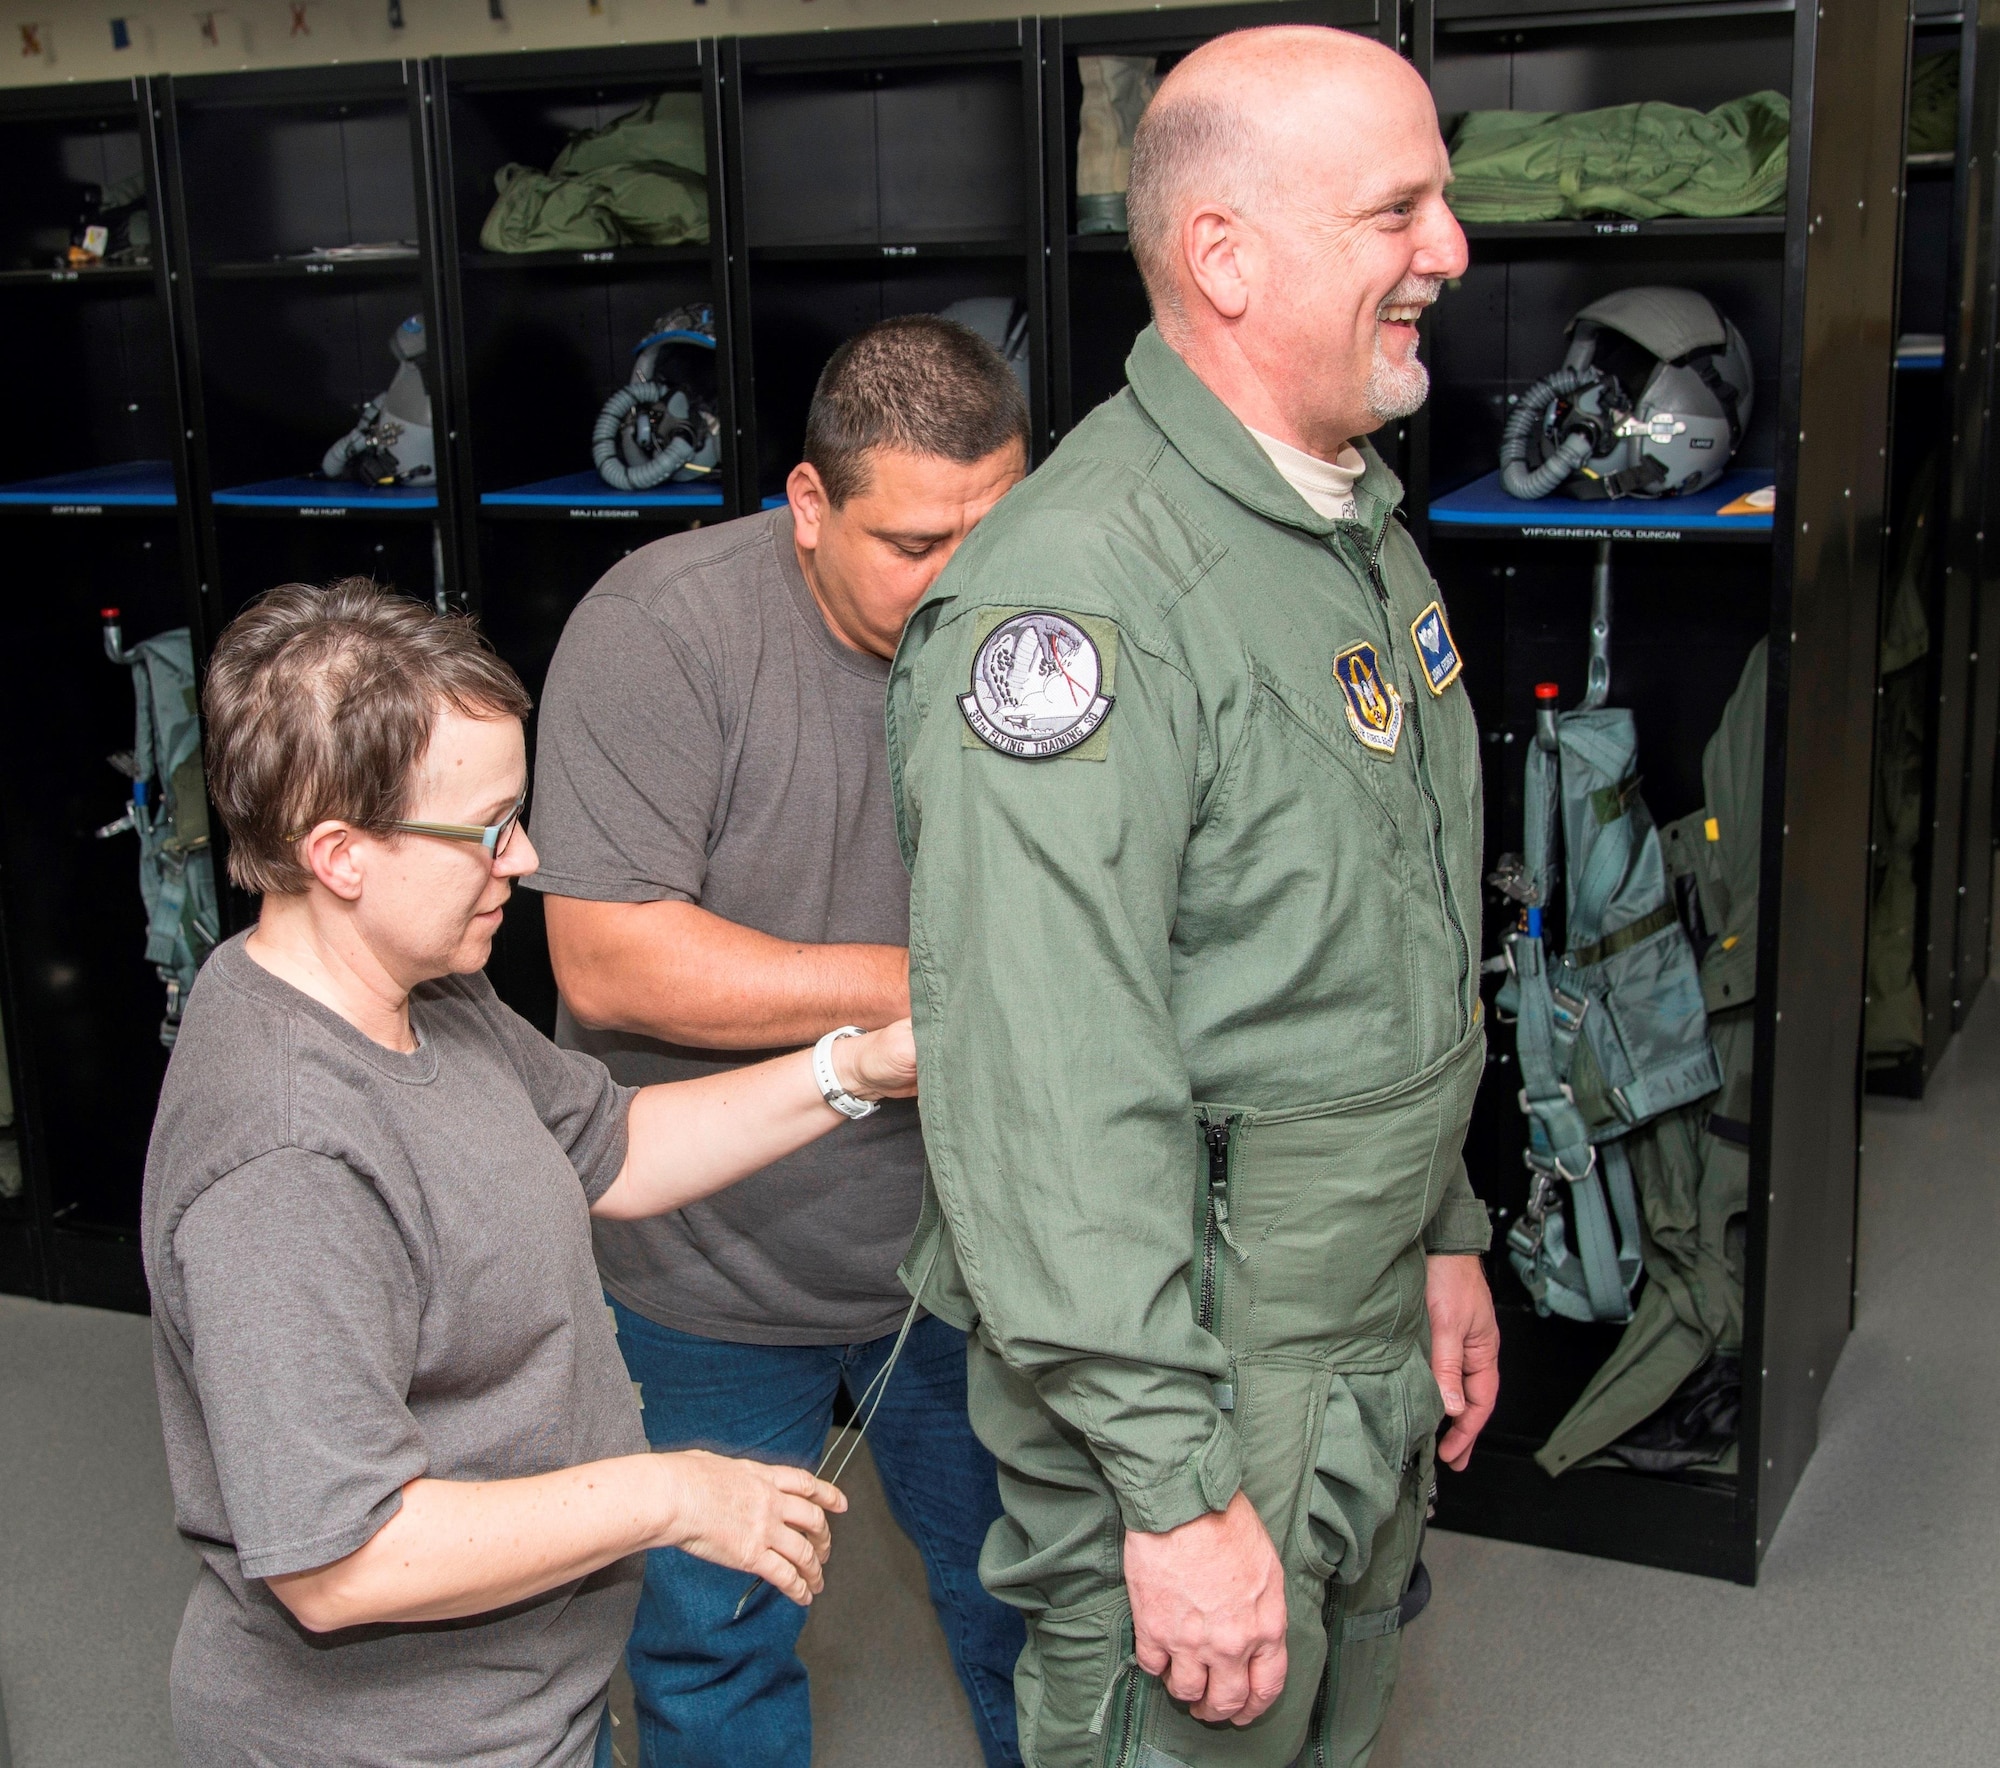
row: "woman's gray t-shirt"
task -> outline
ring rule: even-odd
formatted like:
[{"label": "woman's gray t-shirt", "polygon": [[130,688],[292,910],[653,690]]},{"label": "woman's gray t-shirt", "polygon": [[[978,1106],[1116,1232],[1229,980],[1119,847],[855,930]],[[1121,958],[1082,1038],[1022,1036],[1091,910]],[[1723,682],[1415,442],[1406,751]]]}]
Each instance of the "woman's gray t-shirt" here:
[{"label": "woman's gray t-shirt", "polygon": [[171,1677],[176,1738],[188,1766],[486,1763],[496,1768],[587,1768],[604,1694],[634,1613],[642,1566],[637,1556],[506,1610],[445,1622],[306,1633],[262,1580],[328,1563],[362,1546],[398,1509],[411,1479],[504,1480],[645,1450],[646,1438],[592,1262],[587,1211],[623,1165],[630,1097],[593,1058],[558,1049],[499,1002],[482,974],[424,984],[410,999],[416,1052],[392,1052],[257,965],[238,936],[213,953],[192,991],[163,1091],[147,1161],[142,1230],[153,1308],[156,1374],[178,1526],[204,1562],[179,1633]]}]

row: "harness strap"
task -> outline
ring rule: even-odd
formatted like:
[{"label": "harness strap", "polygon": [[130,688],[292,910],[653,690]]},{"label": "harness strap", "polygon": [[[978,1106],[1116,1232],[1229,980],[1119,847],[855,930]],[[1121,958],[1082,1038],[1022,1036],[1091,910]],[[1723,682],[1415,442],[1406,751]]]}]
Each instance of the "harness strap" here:
[{"label": "harness strap", "polygon": [[1731,454],[1740,446],[1743,428],[1739,408],[1739,399],[1736,389],[1721,376],[1715,365],[1715,358],[1721,347],[1711,346],[1692,353],[1682,361],[1697,375],[1722,405],[1729,428]]},{"label": "harness strap", "polygon": [[1674,905],[1670,902],[1629,924],[1605,935],[1599,940],[1572,953],[1572,960],[1578,967],[1589,967],[1629,949],[1674,923],[1678,917]]}]

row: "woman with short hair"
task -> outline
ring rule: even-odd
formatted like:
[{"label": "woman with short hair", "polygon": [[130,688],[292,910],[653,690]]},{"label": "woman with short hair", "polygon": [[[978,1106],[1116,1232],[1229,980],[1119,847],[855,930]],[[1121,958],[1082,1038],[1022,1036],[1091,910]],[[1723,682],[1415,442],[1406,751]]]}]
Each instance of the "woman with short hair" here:
[{"label": "woman with short hair", "polygon": [[643,1550],[668,1544],[761,1577],[801,1604],[820,1589],[838,1491],[803,1471],[695,1453],[650,1454],[592,1261],[587,1215],[632,1218],[681,1208],[811,1141],[872,1099],[915,1092],[915,1055],[907,1021],[715,1077],[635,1090],[616,1085],[594,1058],[559,1050],[500,1002],[482,973],[513,882],[538,864],[524,827],[526,692],[466,621],[354,581],[274,590],[234,621],[215,650],[205,692],[209,789],[228,833],[231,878],[263,896],[258,926],[216,949],[191,992],[149,1148],[142,1219],[159,1389],[179,1527],[203,1559],[174,1654],[176,1737],[188,1765],[469,1763],[576,1768],[610,1761],[605,1693],[635,1609]]}]

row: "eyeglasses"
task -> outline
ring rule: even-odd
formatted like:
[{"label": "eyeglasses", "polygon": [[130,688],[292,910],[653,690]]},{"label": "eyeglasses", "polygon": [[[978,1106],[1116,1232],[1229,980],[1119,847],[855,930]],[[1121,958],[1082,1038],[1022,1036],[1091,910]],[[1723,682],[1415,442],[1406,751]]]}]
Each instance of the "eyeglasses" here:
[{"label": "eyeglasses", "polygon": [[396,830],[447,839],[480,843],[491,860],[503,856],[520,821],[528,794],[526,786],[508,813],[497,824],[482,826],[412,821],[399,821],[390,825]]}]

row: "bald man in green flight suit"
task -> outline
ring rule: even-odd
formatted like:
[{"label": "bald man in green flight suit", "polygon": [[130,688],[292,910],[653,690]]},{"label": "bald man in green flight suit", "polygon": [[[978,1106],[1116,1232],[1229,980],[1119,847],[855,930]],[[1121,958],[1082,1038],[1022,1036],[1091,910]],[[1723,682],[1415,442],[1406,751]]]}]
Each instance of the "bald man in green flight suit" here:
[{"label": "bald man in green flight suit", "polygon": [[1475,728],[1446,607],[1394,511],[1402,488],[1363,438],[1423,402],[1416,319],[1467,260],[1443,193],[1449,163],[1423,81],[1381,45],[1328,29],[1287,26],[1225,35],[1176,67],[1139,125],[1129,199],[1132,243],[1154,310],[1127,363],[1129,381],[976,529],[911,619],[890,679],[890,751],[912,884],[911,963],[930,1189],[904,1277],[934,1312],[969,1328],[972,1421],[999,1461],[1006,1514],[987,1538],[981,1576],[1028,1620],[1016,1691],[1029,1768],[1364,1763],[1387,1708],[1437,1457],[1462,1467],[1497,1395],[1497,1330],[1480,1260],[1490,1232],[1459,1155],[1484,1053],[1478,986],[1481,789]]}]

